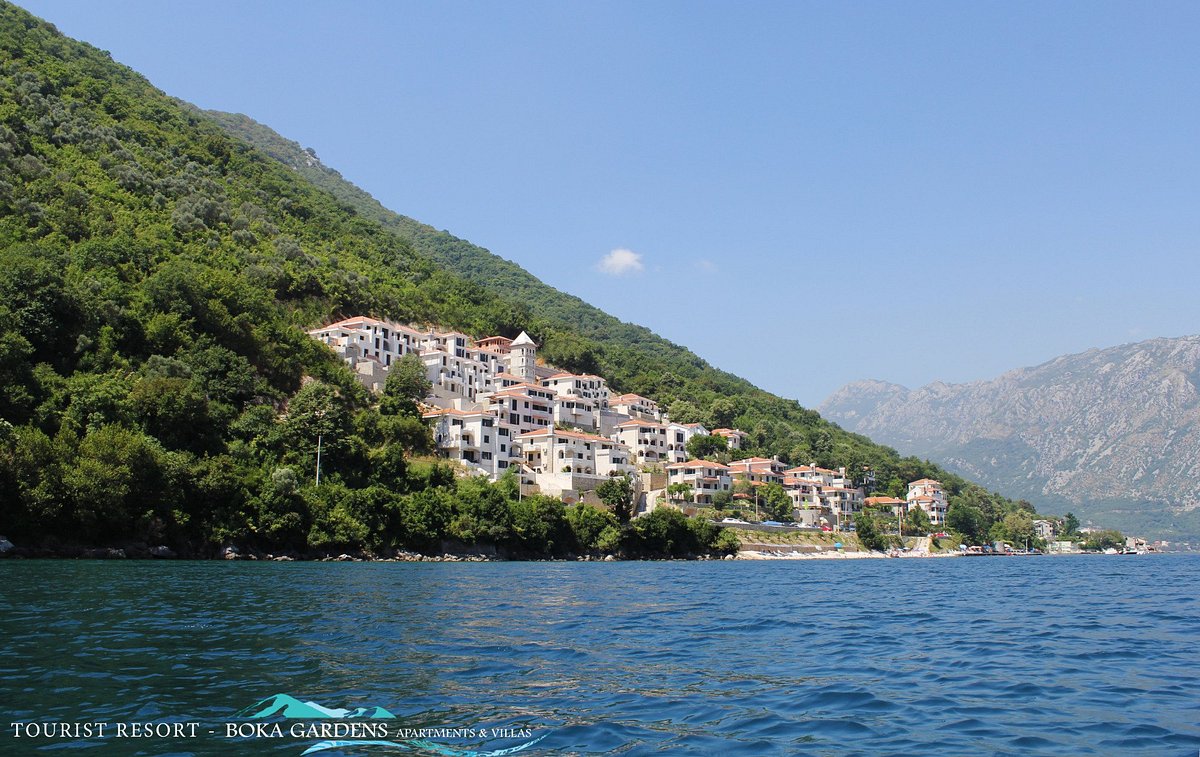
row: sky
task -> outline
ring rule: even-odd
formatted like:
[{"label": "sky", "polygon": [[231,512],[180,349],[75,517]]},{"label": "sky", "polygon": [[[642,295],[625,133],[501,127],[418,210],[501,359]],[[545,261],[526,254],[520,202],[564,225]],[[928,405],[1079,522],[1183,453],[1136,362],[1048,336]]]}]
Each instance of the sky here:
[{"label": "sky", "polygon": [[137,70],[164,91],[205,108],[245,113],[306,147],[390,208],[482,246],[624,320],[637,322],[775,393],[813,407],[846,382],[873,377],[909,386],[986,379],[1066,353],[1200,330],[1200,4],[1192,2],[667,2],[298,2],[25,0],[23,7]]}]

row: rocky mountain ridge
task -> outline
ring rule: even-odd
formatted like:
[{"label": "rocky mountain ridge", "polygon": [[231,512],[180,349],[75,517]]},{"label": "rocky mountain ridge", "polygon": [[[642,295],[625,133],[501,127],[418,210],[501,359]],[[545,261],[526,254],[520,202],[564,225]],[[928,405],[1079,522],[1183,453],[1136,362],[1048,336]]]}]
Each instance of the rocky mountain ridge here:
[{"label": "rocky mountain ridge", "polygon": [[906,453],[925,456],[1007,494],[1049,504],[1038,510],[1069,509],[1098,523],[1157,534],[1200,535],[1200,335],[1152,340],[1058,357],[1039,366],[1010,371],[994,379],[960,384],[933,383],[914,390],[880,381],[859,381],[844,386],[821,404],[820,413],[849,430],[871,436]]}]

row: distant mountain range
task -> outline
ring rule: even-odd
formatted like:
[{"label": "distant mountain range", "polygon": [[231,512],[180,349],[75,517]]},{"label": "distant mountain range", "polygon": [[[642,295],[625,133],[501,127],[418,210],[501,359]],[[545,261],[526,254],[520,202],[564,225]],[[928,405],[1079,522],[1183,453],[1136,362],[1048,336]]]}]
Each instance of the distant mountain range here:
[{"label": "distant mountain range", "polygon": [[821,414],[846,428],[893,446],[903,453],[924,456],[1010,496],[1031,499],[1041,512],[1072,511],[1083,520],[1154,536],[1200,536],[1200,336],[1157,339],[1060,357],[1038,366],[1011,371],[991,380],[959,384],[933,383],[915,390],[881,381],[858,381],[840,388],[819,407]]}]

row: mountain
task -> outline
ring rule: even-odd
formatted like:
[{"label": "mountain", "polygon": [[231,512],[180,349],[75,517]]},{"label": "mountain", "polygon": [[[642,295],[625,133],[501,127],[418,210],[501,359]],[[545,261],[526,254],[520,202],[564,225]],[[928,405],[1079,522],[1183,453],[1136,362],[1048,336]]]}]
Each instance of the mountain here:
[{"label": "mountain", "polygon": [[[550,542],[515,521],[532,517],[526,505],[453,480],[446,470],[417,459],[426,444],[419,421],[367,394],[343,364],[304,331],[353,313],[452,328],[477,336],[528,332],[543,346],[539,354],[564,369],[601,373],[615,391],[647,394],[681,421],[740,427],[751,434],[745,454],[779,455],[786,461],[870,471],[893,489],[920,477],[942,478],[950,494],[1004,509],[1013,504],[941,469],[844,431],[793,401],[771,395],[639,326],[623,323],[475,246],[385,210],[307,153],[247,119],[208,114],[167,95],[135,72],[7,2],[0,2],[0,435],[0,531],[15,541],[169,544],[186,554],[206,554],[231,541],[262,549],[434,548],[443,537],[537,551]],[[318,439],[323,439],[321,487],[309,484]],[[560,521],[561,504],[534,503]],[[576,548],[562,535],[553,537],[559,551]]]},{"label": "mountain", "polygon": [[1200,336],[1158,339],[1059,357],[1041,365],[1008,372],[993,380],[954,385],[937,382],[914,390],[878,381],[860,381],[843,386],[819,407],[823,415],[847,428],[888,443],[903,451],[941,461],[951,469],[1008,494],[1033,499],[1102,524],[1157,535],[1200,535]]}]

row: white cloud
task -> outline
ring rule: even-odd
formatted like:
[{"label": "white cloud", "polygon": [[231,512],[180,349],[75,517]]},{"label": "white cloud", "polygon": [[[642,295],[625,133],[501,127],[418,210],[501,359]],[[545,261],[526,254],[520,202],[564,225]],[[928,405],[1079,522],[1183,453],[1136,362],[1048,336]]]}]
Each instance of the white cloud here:
[{"label": "white cloud", "polygon": [[705,273],[714,273],[718,271],[718,267],[714,262],[704,259],[696,261],[696,267],[701,271]]},{"label": "white cloud", "polygon": [[613,250],[602,258],[597,265],[597,270],[608,275],[619,276],[644,271],[644,266],[641,255],[628,249],[620,248]]}]

